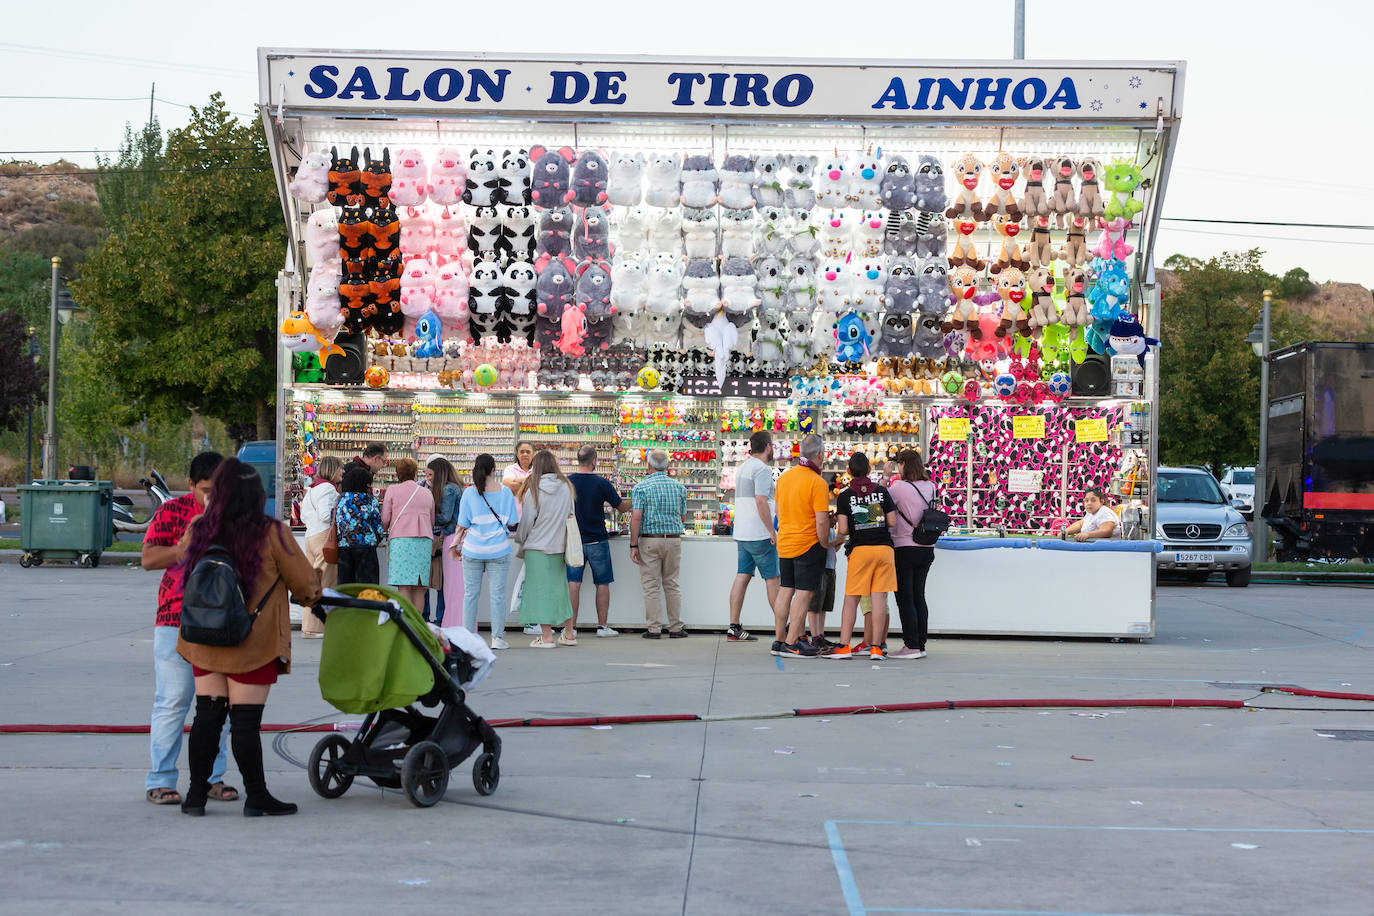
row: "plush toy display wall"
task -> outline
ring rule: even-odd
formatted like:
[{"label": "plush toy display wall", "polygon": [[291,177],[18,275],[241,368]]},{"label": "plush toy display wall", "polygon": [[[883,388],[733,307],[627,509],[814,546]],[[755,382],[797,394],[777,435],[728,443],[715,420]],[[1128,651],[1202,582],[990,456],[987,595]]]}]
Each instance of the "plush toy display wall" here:
[{"label": "plush toy display wall", "polygon": [[[338,328],[385,338],[387,357],[430,361],[437,371],[462,374],[466,347],[537,349],[539,365],[517,382],[565,384],[569,365],[615,351],[617,367],[590,363],[612,379],[643,354],[669,392],[688,374],[774,376],[872,369],[879,358],[917,366],[886,375],[914,382],[904,393],[1043,402],[1051,375],[1088,351],[1113,355],[1114,324],[1134,321],[1131,236],[1147,184],[1136,162],[1059,154],[897,154],[876,144],[803,153],[749,149],[716,156],[700,149],[577,148],[552,142],[546,147],[451,146],[434,149],[341,145],[306,152],[289,188],[302,205],[309,276],[303,316],[328,340]],[[1033,347],[1039,359],[1013,373],[1009,359]],[[1003,375],[1014,375],[1011,388],[994,384]]]}]

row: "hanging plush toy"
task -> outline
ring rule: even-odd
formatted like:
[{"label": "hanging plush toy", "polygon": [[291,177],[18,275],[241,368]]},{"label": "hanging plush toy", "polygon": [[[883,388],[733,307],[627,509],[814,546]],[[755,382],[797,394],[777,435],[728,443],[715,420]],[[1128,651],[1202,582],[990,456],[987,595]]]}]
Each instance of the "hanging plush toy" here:
[{"label": "hanging plush toy", "polygon": [[836,356],[843,362],[861,362],[869,355],[873,339],[861,317],[857,313],[848,312],[841,315],[835,324]]},{"label": "hanging plush toy", "polygon": [[467,225],[460,208],[443,208],[434,224],[434,254],[436,263],[441,264],[453,261],[469,259],[468,248]]},{"label": "hanging plush toy", "polygon": [[1029,316],[1029,326],[1034,334],[1039,335],[1043,328],[1055,324],[1060,318],[1053,296],[1055,282],[1052,270],[1048,265],[1032,268],[1026,276],[1026,285],[1032,299],[1032,305]]},{"label": "hanging plush toy", "polygon": [[501,239],[501,215],[495,206],[474,208],[467,229],[467,237],[468,247],[474,260],[479,259],[499,260],[498,245]]},{"label": "hanging plush toy", "polygon": [[1078,267],[1086,263],[1089,258],[1089,254],[1086,242],[1086,218],[1074,216],[1071,220],[1071,226],[1068,231],[1065,247],[1058,252],[1060,258],[1068,262],[1071,266]]},{"label": "hanging plush toy", "polygon": [[850,206],[863,210],[877,210],[881,205],[881,188],[884,177],[881,147],[870,146],[858,155],[851,170],[849,200]]},{"label": "hanging plush toy", "polygon": [[1065,306],[1061,318],[1063,324],[1067,327],[1073,329],[1085,326],[1091,321],[1085,292],[1086,280],[1086,272],[1082,266],[1073,266],[1064,272],[1063,277],[1065,292]]},{"label": "hanging plush toy", "polygon": [[712,352],[715,378],[718,387],[723,385],[731,352],[738,342],[738,329],[721,313],[717,313],[705,329],[705,340],[708,347]]},{"label": "hanging plush toy", "polygon": [[369,234],[371,224],[361,206],[346,206],[337,222],[339,250],[343,259],[357,261],[364,260],[371,241]]},{"label": "hanging plush toy", "polygon": [[1072,388],[1072,380],[1069,372],[1057,371],[1052,373],[1047,383],[1049,397],[1057,403],[1070,395]]},{"label": "hanging plush toy", "polygon": [[757,310],[762,304],[762,299],[756,292],[757,279],[753,265],[746,258],[728,258],[723,261],[721,272],[721,298],[724,304],[726,318],[737,327],[743,327],[753,320]]},{"label": "hanging plush toy", "polygon": [[795,311],[809,314],[815,307],[818,295],[818,288],[815,262],[809,259],[796,258],[787,264],[786,302],[788,311]]},{"label": "hanging plush toy", "polygon": [[427,162],[419,149],[412,147],[405,147],[398,150],[395,160],[392,164],[392,187],[388,196],[397,207],[417,206],[425,201],[429,194],[429,170]]},{"label": "hanging plush toy", "polygon": [[656,258],[646,266],[647,282],[646,308],[658,315],[666,317],[678,314],[681,308],[680,294],[682,281],[682,268],[680,262],[674,259]]},{"label": "hanging plush toy", "polygon": [[434,224],[423,209],[407,206],[398,213],[400,231],[399,240],[399,248],[405,260],[417,257],[428,258],[434,251],[436,245]]},{"label": "hanging plush toy", "polygon": [[1056,253],[1052,243],[1049,217],[1045,215],[1030,217],[1033,223],[1030,239],[1023,252],[1026,261],[1033,267],[1049,267],[1055,259]]},{"label": "hanging plush toy", "polygon": [[529,154],[525,149],[504,150],[498,170],[498,202],[513,206],[527,206],[532,203],[531,190],[531,170]]},{"label": "hanging plush toy", "polygon": [[938,159],[929,155],[920,155],[914,176],[914,205],[918,210],[929,213],[938,213],[946,208],[948,202],[945,187],[944,170]]},{"label": "hanging plush toy", "polygon": [[719,276],[714,262],[709,259],[692,259],[688,264],[682,281],[684,304],[684,316],[700,329],[707,325],[716,311],[722,307]]},{"label": "hanging plush toy", "polygon": [[571,178],[570,167],[576,156],[573,150],[567,147],[563,147],[556,151],[546,150],[542,145],[530,148],[529,155],[533,162],[531,170],[531,197],[534,204],[541,208],[561,207],[569,190]]},{"label": "hanging plush toy", "polygon": [[996,292],[978,293],[980,278],[977,269],[967,265],[956,268],[948,273],[948,282],[953,300],[952,310],[941,325],[944,332],[963,331],[975,339],[982,336],[982,328],[978,321],[980,307],[999,300],[1000,296]]},{"label": "hanging plush toy", "polygon": [[815,175],[819,160],[817,156],[810,155],[792,154],[785,159],[788,173],[783,202],[788,208],[810,210],[817,206],[817,196],[814,189]]},{"label": "hanging plush toy", "polygon": [[428,189],[430,199],[443,206],[451,206],[464,199],[468,177],[468,162],[462,153],[453,148],[443,148],[438,151],[430,170]]},{"label": "hanging plush toy", "polygon": [[993,214],[991,220],[992,227],[999,241],[998,255],[989,267],[989,272],[995,276],[1005,268],[1011,267],[1023,271],[1031,266],[1023,257],[1016,238],[1020,230],[1020,224],[1007,215]]},{"label": "hanging plush toy", "polygon": [[718,251],[718,243],[719,217],[714,207],[695,208],[691,207],[684,207],[682,213],[682,225],[683,249],[689,259],[707,259],[714,258]]},{"label": "hanging plush toy", "polygon": [[347,263],[338,285],[339,305],[344,314],[343,328],[350,333],[356,333],[365,329],[371,316],[377,311],[370,306],[370,288],[362,261]]},{"label": "hanging plush toy", "polygon": [[576,267],[575,303],[581,310],[589,323],[598,323],[612,316],[616,310],[612,300],[613,281],[609,265],[603,260],[585,260]]},{"label": "hanging plush toy", "polygon": [[875,258],[882,255],[885,230],[885,221],[881,212],[877,210],[865,210],[860,213],[854,232],[854,251],[857,256],[863,258]]},{"label": "hanging plush toy", "polygon": [[1134,197],[1134,193],[1141,185],[1143,178],[1141,170],[1132,162],[1124,160],[1115,160],[1105,171],[1102,184],[1111,196],[1103,210],[1103,215],[1110,220],[1122,219],[1128,221],[1143,210],[1144,204]]},{"label": "hanging plush toy", "polygon": [[1021,270],[1015,267],[1008,267],[999,273],[996,282],[996,289],[1003,303],[1001,317],[996,333],[997,336],[1005,336],[1014,328],[1019,334],[1029,334],[1030,326],[1026,312],[1022,307],[1026,294],[1027,282]]},{"label": "hanging plush toy", "polygon": [[677,207],[681,202],[682,193],[681,186],[682,161],[679,154],[659,151],[649,156],[645,202],[653,206],[664,207]]},{"label": "hanging plush toy", "polygon": [[886,301],[884,294],[887,277],[886,267],[881,255],[868,258],[856,259],[852,262],[853,283],[851,289],[850,308],[867,315],[874,315],[883,310]]},{"label": "hanging plush toy", "polygon": [[1026,182],[1025,189],[1020,205],[1021,209],[1027,217],[1045,219],[1044,225],[1048,226],[1048,217],[1051,211],[1044,183],[1045,178],[1049,171],[1048,158],[1041,156],[1033,156],[1022,161],[1022,175]]},{"label": "hanging plush toy", "polygon": [[973,238],[979,223],[972,219],[958,219],[953,221],[953,225],[956,231],[954,246],[948,257],[950,267],[969,267],[979,272],[988,265],[978,256],[977,245]]},{"label": "hanging plush toy", "polygon": [[291,195],[299,201],[312,204],[323,202],[331,187],[330,171],[331,157],[322,151],[307,152],[297,169],[296,174],[288,186]]},{"label": "hanging plush toy", "polygon": [[369,148],[364,148],[365,167],[360,173],[360,182],[365,206],[375,208],[390,204],[388,196],[392,186],[392,178],[389,149],[383,147],[381,160],[373,160]]},{"label": "hanging plush toy", "polygon": [[1104,207],[1100,192],[1099,180],[1102,170],[1101,163],[1094,159],[1085,159],[1079,165],[1078,171],[1081,178],[1077,210],[1078,215],[1088,217],[1096,217],[1104,215]]},{"label": "hanging plush toy", "polygon": [[736,257],[750,258],[754,254],[752,242],[756,223],[754,210],[747,208],[726,208],[722,207],[719,218],[720,232],[720,252],[725,258]]},{"label": "hanging plush toy", "polygon": [[[417,319],[427,311],[437,306],[437,296],[434,271],[428,261],[422,258],[414,258],[404,263],[399,281],[399,300],[403,314],[413,319]],[[452,267],[441,268],[450,278],[454,272]]]},{"label": "hanging plush toy", "polygon": [[883,316],[880,328],[880,335],[874,354],[880,357],[909,357],[913,351],[913,324],[911,315],[887,311]]},{"label": "hanging plush toy", "polygon": [[434,311],[430,310],[421,315],[417,321],[415,334],[417,341],[416,345],[412,347],[412,355],[418,358],[425,359],[443,356],[442,333],[442,324],[438,316]]},{"label": "hanging plush toy", "polygon": [[474,264],[469,284],[470,310],[480,333],[485,334],[490,323],[484,320],[496,314],[500,301],[500,290],[502,283],[502,270],[499,263],[493,259],[482,259]]},{"label": "hanging plush toy", "polygon": [[345,314],[341,311],[338,287],[341,279],[340,262],[336,260],[321,263],[312,268],[304,308],[305,313],[315,327],[331,337],[343,322]]},{"label": "hanging plush toy", "polygon": [[439,266],[436,270],[434,278],[435,300],[435,310],[451,331],[466,335],[469,330],[470,304],[470,289],[464,265],[460,260]]},{"label": "hanging plush toy", "polygon": [[833,209],[840,209],[849,205],[850,189],[850,180],[847,170],[847,165],[844,157],[837,153],[821,165],[818,173],[815,196],[817,205]]},{"label": "hanging plush toy", "polygon": [[306,229],[306,248],[309,263],[313,265],[340,258],[340,235],[338,229],[338,219],[333,210],[328,208],[311,212]]},{"label": "hanging plush toy", "polygon": [[1130,220],[1120,217],[1105,220],[1099,217],[1096,222],[1101,232],[1094,248],[1089,252],[1096,257],[1124,261],[1135,249],[1125,241],[1126,231],[1133,225]]},{"label": "hanging plush toy", "polygon": [[685,207],[703,208],[713,206],[721,201],[718,192],[718,176],[711,157],[707,155],[690,155],[683,158],[680,174],[681,187],[680,200]]},{"label": "hanging plush toy", "polygon": [[607,201],[608,167],[605,159],[597,150],[583,150],[573,165],[569,190],[565,193],[563,202],[573,204],[578,207],[599,207]]},{"label": "hanging plush toy", "polygon": [[755,161],[753,157],[742,155],[726,155],[723,161],[719,173],[720,182],[719,195],[719,202],[724,207],[736,209],[751,209],[755,204],[752,187],[755,168]]},{"label": "hanging plush toy", "polygon": [[648,238],[650,229],[648,210],[642,206],[618,207],[613,210],[611,216],[611,232],[616,249],[624,254],[635,253],[646,255],[649,249]]},{"label": "hanging plush toy", "polygon": [[965,154],[952,164],[951,169],[959,186],[959,191],[952,205],[944,212],[949,219],[981,222],[985,221],[984,206],[977,193],[977,189],[984,163],[971,154]]},{"label": "hanging plush toy", "polygon": [[879,195],[882,205],[890,210],[908,210],[914,206],[916,197],[916,180],[905,157],[898,155],[889,156],[880,187]]},{"label": "hanging plush toy", "polygon": [[572,209],[568,207],[557,207],[539,211],[539,220],[536,238],[536,260],[552,257],[560,257],[570,255],[572,249],[571,240],[574,229],[574,218]]},{"label": "hanging plush toy", "polygon": [[755,161],[755,174],[753,178],[752,196],[758,207],[781,207],[785,204],[782,178],[787,159],[781,155],[771,155],[761,156]]},{"label": "hanging plush toy", "polygon": [[331,205],[341,207],[348,205],[355,206],[361,204],[361,174],[358,164],[358,147],[352,146],[349,157],[341,158],[336,147],[331,147],[331,163],[328,174],[329,188],[326,194],[326,199]]},{"label": "hanging plush toy", "polygon": [[507,315],[528,316],[535,314],[537,306],[536,293],[537,275],[533,264],[526,260],[517,260],[507,265],[502,273],[501,308]]},{"label": "hanging plush toy", "polygon": [[918,270],[916,262],[908,257],[898,256],[890,259],[887,268],[887,278],[884,290],[886,309],[889,314],[909,315],[916,310],[918,291]]},{"label": "hanging plush toy", "polygon": [[852,248],[854,232],[853,223],[845,210],[837,209],[821,215],[818,227],[819,251],[820,256],[827,259],[844,258]]},{"label": "hanging plush toy", "polygon": [[561,333],[556,344],[557,348],[566,355],[575,356],[582,356],[586,352],[581,343],[586,337],[586,319],[580,307],[573,303],[563,310],[560,323]]},{"label": "hanging plush toy", "polygon": [[642,152],[627,152],[614,153],[609,164],[609,173],[606,190],[609,202],[614,205],[632,207],[639,205],[643,199],[643,185],[645,168],[647,161]]},{"label": "hanging plush toy", "polygon": [[463,202],[476,207],[492,207],[497,204],[500,190],[500,158],[494,149],[483,151],[472,149],[468,157],[467,172],[462,198]]},{"label": "hanging plush toy", "polygon": [[317,351],[322,368],[331,356],[344,354],[342,348],[336,345],[323,333],[315,327],[307,315],[302,312],[291,312],[281,325],[280,332],[283,346],[293,352],[310,352]]},{"label": "hanging plush toy", "polygon": [[1005,216],[1010,223],[1017,224],[1023,215],[1018,205],[1015,190],[1025,160],[1018,159],[1002,151],[987,163],[988,173],[993,181],[994,189],[985,206],[984,211],[987,216],[998,215]]},{"label": "hanging plush toy", "polygon": [[636,315],[645,307],[647,299],[647,276],[644,262],[634,254],[626,256],[616,255],[611,271],[611,303],[616,315],[631,316]]},{"label": "hanging plush toy", "polygon": [[1078,201],[1074,186],[1073,179],[1079,168],[1079,163],[1067,156],[1056,157],[1053,163],[1054,179],[1054,193],[1049,203],[1050,211],[1057,216],[1057,227],[1062,230],[1068,228],[1070,217],[1078,211]]},{"label": "hanging plush toy", "polygon": [[759,259],[753,265],[754,287],[762,309],[766,311],[786,311],[790,306],[786,289],[787,275],[783,262],[778,258],[770,256]]},{"label": "hanging plush toy", "polygon": [[536,211],[531,206],[513,205],[503,207],[499,209],[501,221],[499,238],[496,243],[495,248],[503,263],[532,260],[536,257]]},{"label": "hanging plush toy", "polygon": [[575,283],[573,273],[576,264],[570,259],[552,259],[543,261],[537,266],[536,298],[538,314],[554,322],[560,321],[565,308],[574,301]]},{"label": "hanging plush toy", "polygon": [[943,258],[934,257],[923,260],[918,267],[917,280],[917,309],[923,316],[941,318],[947,313],[953,297],[950,287],[947,265]]},{"label": "hanging plush toy", "polygon": [[1127,314],[1113,322],[1110,329],[1108,348],[1113,354],[1136,356],[1141,369],[1145,369],[1146,355],[1150,347],[1159,347],[1159,340],[1146,336],[1145,329],[1134,316]]},{"label": "hanging plush toy", "polygon": [[370,324],[379,334],[388,335],[400,333],[404,326],[406,317],[402,311],[399,299],[401,263],[398,255],[374,261],[368,280],[371,303],[369,307],[375,311]]},{"label": "hanging plush toy", "polygon": [[[375,206],[366,221],[367,232],[374,258],[386,258],[396,251],[399,243],[400,223],[396,212],[387,201],[385,206]],[[381,200],[386,201],[385,196]]]},{"label": "hanging plush toy", "polygon": [[850,257],[842,258],[827,258],[823,261],[818,276],[817,308],[823,312],[831,314],[839,314],[851,308],[853,280],[852,274],[848,268]]}]

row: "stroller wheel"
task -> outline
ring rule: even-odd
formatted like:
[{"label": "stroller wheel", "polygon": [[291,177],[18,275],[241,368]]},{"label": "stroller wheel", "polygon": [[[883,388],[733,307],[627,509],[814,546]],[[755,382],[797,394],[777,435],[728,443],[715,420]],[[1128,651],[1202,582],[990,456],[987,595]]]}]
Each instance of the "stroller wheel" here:
[{"label": "stroller wheel", "polygon": [[349,741],[340,734],[329,734],[317,743],[311,753],[308,764],[308,775],[311,787],[323,798],[330,799],[342,796],[352,784],[355,775],[342,772],[340,766],[341,759],[349,745]]},{"label": "stroller wheel", "polygon": [[493,794],[499,784],[500,779],[499,762],[495,754],[487,752],[480,755],[474,763],[472,775],[474,787],[479,795],[486,796]]},{"label": "stroller wheel", "polygon": [[443,797],[447,787],[449,774],[447,755],[437,743],[430,741],[422,741],[412,746],[403,758],[401,770],[402,786],[407,796],[413,804],[419,807],[431,807]]}]

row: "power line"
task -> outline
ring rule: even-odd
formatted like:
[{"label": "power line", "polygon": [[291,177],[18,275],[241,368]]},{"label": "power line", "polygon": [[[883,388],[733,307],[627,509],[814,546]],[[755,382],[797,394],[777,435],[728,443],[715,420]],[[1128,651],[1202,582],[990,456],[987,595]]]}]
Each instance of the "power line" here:
[{"label": "power line", "polygon": [[[0,95],[0,100],[88,101],[105,102],[143,101],[145,97],[110,97],[74,96],[18,95]],[[163,98],[153,97],[156,103],[168,105],[184,109],[191,109],[197,107],[186,103],[181,103]],[[258,114],[226,109],[230,113],[240,117],[251,118],[256,118]],[[0,49],[5,46],[0,43]]]},{"label": "power line", "polygon": [[1297,222],[1219,219],[1168,217],[1160,217],[1164,221],[1215,224],[1228,224],[1235,225],[1333,229],[1345,230],[1374,231],[1374,225],[1340,224]]},{"label": "power line", "polygon": [[0,43],[0,49],[56,58],[86,60],[144,68],[157,67],[195,72],[215,73],[235,76],[256,75],[253,71],[139,58],[118,56],[97,52],[88,52],[42,46],[10,43]]},{"label": "power line", "polygon": [[[98,153],[119,153],[123,150],[115,149],[51,149],[49,150],[0,150],[0,154],[9,155],[20,155]],[[233,146],[235,147],[183,147],[165,150],[166,153],[173,153],[207,151],[244,151],[256,149],[252,147]]]},{"label": "power line", "polygon": [[226,171],[271,171],[271,167],[259,166],[213,166],[202,168],[191,168],[175,169],[171,168],[129,169],[79,169],[51,172],[25,172],[0,174],[0,178],[33,177],[82,177],[87,176],[98,177],[103,175],[120,174],[181,173],[196,173]]},{"label": "power line", "polygon": [[1198,234],[1227,238],[1243,238],[1282,242],[1299,242],[1323,244],[1351,245],[1365,247],[1374,246],[1374,242],[1367,241],[1335,239],[1300,238],[1221,231],[1214,231],[1197,229],[1169,228],[1166,230],[1171,233]]}]

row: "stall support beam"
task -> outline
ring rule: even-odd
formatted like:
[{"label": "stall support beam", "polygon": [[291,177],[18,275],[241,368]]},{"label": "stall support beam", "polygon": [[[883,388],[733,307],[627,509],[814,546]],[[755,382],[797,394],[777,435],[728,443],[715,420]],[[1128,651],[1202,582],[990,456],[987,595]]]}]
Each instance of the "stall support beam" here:
[{"label": "stall support beam", "polygon": [[1025,59],[1025,0],[1014,0],[1014,42],[1013,59],[1020,60]]}]

